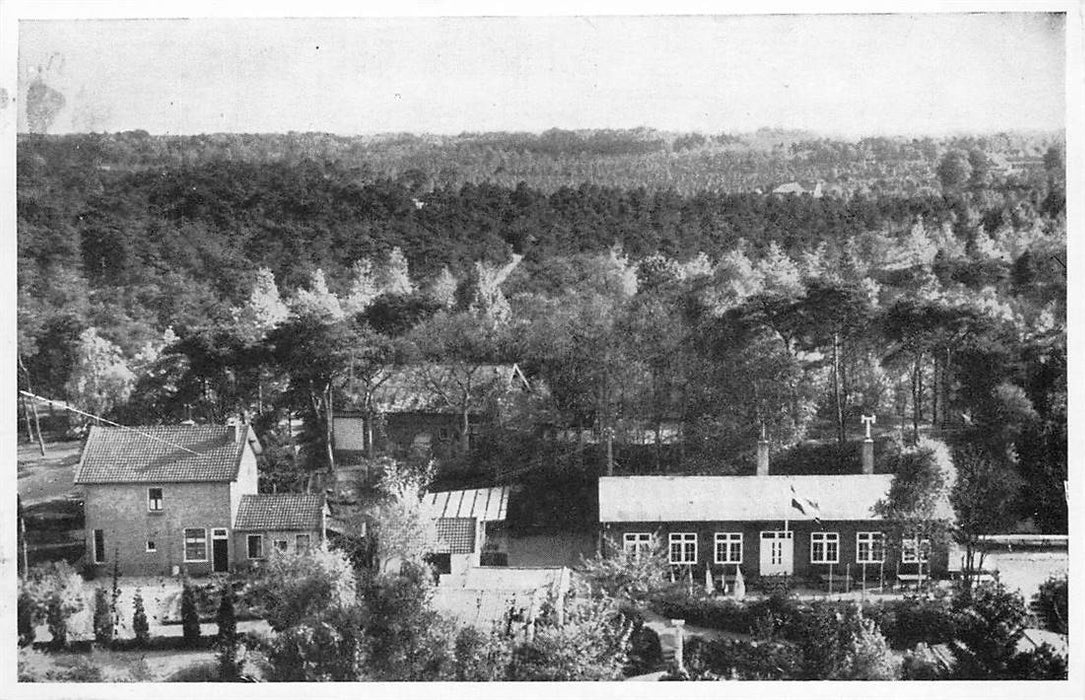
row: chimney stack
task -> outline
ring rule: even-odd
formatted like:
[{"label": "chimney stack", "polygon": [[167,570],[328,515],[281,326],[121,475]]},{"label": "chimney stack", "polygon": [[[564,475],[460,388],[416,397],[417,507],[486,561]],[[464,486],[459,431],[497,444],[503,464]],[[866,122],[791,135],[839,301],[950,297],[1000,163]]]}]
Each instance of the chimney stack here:
[{"label": "chimney stack", "polygon": [[866,436],[862,445],[862,474],[874,474],[874,442],[871,435],[871,425],[876,423],[876,416],[873,415],[869,416],[863,415],[860,420],[866,425]]},{"label": "chimney stack", "polygon": [[765,428],[762,423],[761,436],[757,445],[757,455],[756,476],[767,476],[769,473],[769,443],[766,437]]}]

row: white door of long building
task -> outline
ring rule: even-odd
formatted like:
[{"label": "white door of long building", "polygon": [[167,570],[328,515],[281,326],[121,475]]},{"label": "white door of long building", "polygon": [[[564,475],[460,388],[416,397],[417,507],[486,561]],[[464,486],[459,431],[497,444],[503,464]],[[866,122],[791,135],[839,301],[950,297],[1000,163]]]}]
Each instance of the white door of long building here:
[{"label": "white door of long building", "polygon": [[761,531],[760,536],[760,575],[789,574],[793,573],[793,531]]}]

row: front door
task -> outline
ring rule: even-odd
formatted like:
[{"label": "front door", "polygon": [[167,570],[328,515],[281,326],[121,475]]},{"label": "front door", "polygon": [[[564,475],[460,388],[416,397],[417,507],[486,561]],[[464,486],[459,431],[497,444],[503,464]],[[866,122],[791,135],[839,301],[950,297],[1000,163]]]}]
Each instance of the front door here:
[{"label": "front door", "polygon": [[762,531],[760,545],[760,576],[768,575],[789,574],[793,573],[793,531]]},{"label": "front door", "polygon": [[228,534],[226,529],[214,529],[212,535],[212,544],[213,572],[227,572],[229,568]]}]

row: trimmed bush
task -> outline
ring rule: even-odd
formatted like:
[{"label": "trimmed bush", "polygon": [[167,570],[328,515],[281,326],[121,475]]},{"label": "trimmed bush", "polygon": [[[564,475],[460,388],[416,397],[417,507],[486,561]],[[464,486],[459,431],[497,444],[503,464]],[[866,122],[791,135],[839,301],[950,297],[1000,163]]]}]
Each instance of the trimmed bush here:
[{"label": "trimmed bush", "polygon": [[929,645],[952,642],[957,634],[958,616],[949,598],[940,592],[932,595],[912,595],[899,600],[868,604],[863,607],[864,616],[873,619],[893,649],[900,650],[910,649],[921,643]]},{"label": "trimmed bush", "polygon": [[934,655],[930,648],[925,644],[920,643],[913,650],[906,653],[902,661],[901,680],[942,680],[948,678],[947,671]]},{"label": "trimmed bush", "polygon": [[240,675],[242,664],[238,661],[239,641],[235,611],[235,592],[229,584],[224,584],[221,590],[220,603],[216,620],[218,627],[216,646],[218,651],[217,658],[220,664],[221,676],[224,680],[236,680]]},{"label": "trimmed bush", "polygon": [[113,641],[114,633],[114,626],[112,609],[109,597],[106,591],[100,587],[95,590],[94,598],[93,627],[95,639],[99,644],[108,645]]},{"label": "trimmed bush", "polygon": [[150,638],[149,625],[145,609],[143,598],[139,589],[137,589],[134,595],[133,604],[134,611],[132,621],[136,645],[141,647],[147,644]]},{"label": "trimmed bush", "polygon": [[183,587],[181,599],[181,614],[183,629],[183,637],[187,645],[195,645],[199,640],[201,633],[199,616],[196,603],[196,593],[191,583],[185,582]]}]

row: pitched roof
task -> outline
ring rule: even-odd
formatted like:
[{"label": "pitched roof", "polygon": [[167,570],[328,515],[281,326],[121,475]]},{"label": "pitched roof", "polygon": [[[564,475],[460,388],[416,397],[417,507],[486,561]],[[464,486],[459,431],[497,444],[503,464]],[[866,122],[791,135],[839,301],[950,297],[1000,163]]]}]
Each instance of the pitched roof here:
[{"label": "pitched roof", "polygon": [[862,520],[881,519],[873,513],[873,505],[888,494],[893,476],[888,474],[855,474],[851,475],[755,476],[645,476],[601,477],[599,481],[599,509],[601,522],[685,522],[726,520],[747,521],[770,520],[808,520],[813,518],[792,507],[792,486],[799,498],[817,502],[820,520]]},{"label": "pitched roof", "polygon": [[[469,372],[446,364],[423,364],[388,370],[377,377],[378,386],[374,392],[373,400],[376,408],[383,413],[397,413],[418,412],[441,413],[457,412],[456,402],[465,388],[473,395],[486,394],[493,392],[508,392],[518,389],[526,390],[530,386],[517,364],[500,365],[496,364],[481,365]],[[360,407],[362,397],[360,389],[348,388],[348,395]]]},{"label": "pitched roof", "polygon": [[245,531],[266,530],[317,530],[321,529],[324,504],[323,496],[317,495],[285,493],[275,494],[243,495],[234,526],[235,530]]},{"label": "pitched roof", "polygon": [[422,499],[432,518],[475,518],[482,522],[506,520],[510,489],[507,485],[489,488],[460,490],[428,493]]},{"label": "pitched roof", "polygon": [[91,426],[74,479],[75,484],[118,483],[226,482],[236,479],[241,457],[248,442],[259,448],[254,433],[246,427],[239,428],[248,439],[237,440],[234,426],[210,425],[174,425],[170,426],[146,426],[131,428]]}]

